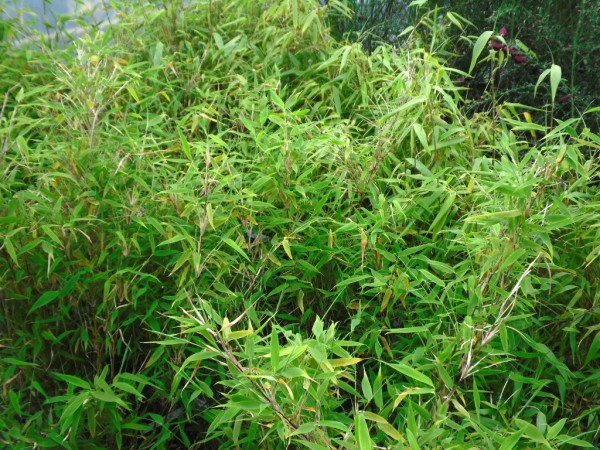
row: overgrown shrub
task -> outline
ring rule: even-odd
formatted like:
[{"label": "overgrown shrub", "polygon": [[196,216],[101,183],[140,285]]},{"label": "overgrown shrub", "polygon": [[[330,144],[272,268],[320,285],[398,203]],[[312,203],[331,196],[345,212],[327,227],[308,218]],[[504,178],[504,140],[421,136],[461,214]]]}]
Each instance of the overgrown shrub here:
[{"label": "overgrown shrub", "polygon": [[[462,112],[463,92],[445,58],[446,33],[431,13],[418,22],[401,52],[383,44],[367,55],[359,43],[337,43],[325,25],[328,16],[350,14],[341,2],[329,1],[326,7],[310,0],[208,0],[157,10],[152,5],[128,4],[116,25],[90,34],[62,50],[32,43],[28,48],[9,47],[3,62],[0,171],[1,381],[0,443],[6,447],[123,448],[407,448],[590,448],[598,443],[599,279],[597,160],[589,149],[600,147],[600,137],[571,119],[552,127],[525,120],[518,105],[499,105],[472,116]],[[533,145],[528,138],[535,131],[545,136]]]}]

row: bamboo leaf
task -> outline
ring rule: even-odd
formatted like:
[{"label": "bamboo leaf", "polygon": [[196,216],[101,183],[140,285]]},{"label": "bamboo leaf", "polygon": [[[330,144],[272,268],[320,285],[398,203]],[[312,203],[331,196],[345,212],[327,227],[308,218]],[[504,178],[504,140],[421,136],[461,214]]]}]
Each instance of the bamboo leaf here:
[{"label": "bamboo leaf", "polygon": [[534,88],[534,97],[537,93],[537,90],[539,86],[543,81],[550,73],[551,69],[546,69],[539,76]]},{"label": "bamboo leaf", "polygon": [[29,315],[30,314],[39,309],[49,304],[59,296],[59,291],[52,290],[46,292],[39,297],[37,301],[33,304],[29,311]]},{"label": "bamboo leaf", "polygon": [[340,367],[354,365],[364,360],[362,359],[364,358],[358,358],[352,357],[354,358],[341,358],[333,359],[328,361],[331,366],[334,367]]},{"label": "bamboo leaf", "polygon": [[478,38],[474,46],[473,51],[472,57],[469,69],[469,73],[473,73],[472,72],[477,62],[477,61],[483,50],[487,45],[490,39],[493,34],[493,31],[484,31]]},{"label": "bamboo leaf", "polygon": [[554,104],[558,88],[561,81],[562,75],[562,70],[560,66],[553,64],[550,69],[550,79],[552,99],[552,103]]},{"label": "bamboo leaf", "polygon": [[456,192],[452,191],[448,193],[448,194],[438,213],[433,221],[430,226],[429,231],[433,233],[433,237],[435,241],[435,239],[444,226],[451,208],[456,198]]},{"label": "bamboo leaf", "polygon": [[178,127],[177,131],[182,147],[182,149],[187,159],[191,161],[192,159],[189,142],[188,143],[187,139],[180,129]]},{"label": "bamboo leaf", "polygon": [[239,339],[255,334],[255,330],[238,330],[240,331],[236,331],[230,332],[227,336],[227,340],[230,341]]},{"label": "bamboo leaf", "polygon": [[359,450],[373,450],[373,444],[369,434],[369,430],[363,412],[356,412],[355,417],[355,424],[356,438]]},{"label": "bamboo leaf", "polygon": [[164,44],[160,41],[156,43],[154,51],[153,60],[153,67],[156,68],[161,66],[162,65]]},{"label": "bamboo leaf", "polygon": [[241,247],[235,243],[232,239],[228,238],[224,238],[226,239],[223,239],[223,242],[239,254],[245,259],[250,262],[250,259]]},{"label": "bamboo leaf", "polygon": [[86,381],[78,377],[71,375],[54,372],[53,371],[52,375],[57,378],[70,384],[87,390],[91,389],[91,385]]},{"label": "bamboo leaf", "polygon": [[271,350],[270,355],[272,370],[277,371],[279,367],[279,355],[280,357],[279,350],[280,350],[279,345],[279,339],[277,331],[275,327],[274,327],[271,333]]},{"label": "bamboo leaf", "polygon": [[282,241],[282,245],[286,254],[290,260],[293,259],[289,241],[287,237],[285,237]]},{"label": "bamboo leaf", "polygon": [[406,376],[429,386],[433,388],[434,384],[430,378],[417,370],[405,364],[400,363],[394,364],[386,363],[391,367],[400,373]]},{"label": "bamboo leaf", "polygon": [[7,252],[15,265],[15,266],[20,267],[17,255],[14,247],[10,238],[6,237],[4,240],[4,247]]},{"label": "bamboo leaf", "polygon": [[366,401],[369,402],[373,399],[373,390],[369,379],[367,374],[365,370],[363,370],[363,378],[361,384],[362,392]]}]

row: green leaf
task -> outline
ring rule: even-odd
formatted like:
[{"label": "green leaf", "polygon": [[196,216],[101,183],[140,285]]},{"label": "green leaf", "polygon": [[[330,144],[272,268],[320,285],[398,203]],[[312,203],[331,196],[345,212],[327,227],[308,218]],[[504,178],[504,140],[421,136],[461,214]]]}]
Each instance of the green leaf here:
[{"label": "green leaf", "polygon": [[26,361],[23,361],[19,359],[10,357],[5,357],[1,359],[3,363],[8,364],[15,366],[36,367],[38,367],[38,364]]},{"label": "green leaf", "polygon": [[[438,373],[440,377],[447,389],[451,390],[454,386],[454,381],[453,379],[441,363],[438,362],[437,365]],[[475,393],[476,385],[475,381],[473,382],[474,388],[474,395]]]},{"label": "green leaf", "polygon": [[18,259],[17,254],[10,238],[6,237],[4,240],[4,247],[12,260],[16,267],[20,267]]},{"label": "green leaf", "polygon": [[435,239],[444,226],[448,215],[456,197],[456,193],[454,191],[450,191],[432,223],[429,230],[433,235],[433,239]]},{"label": "green leaf", "polygon": [[505,270],[510,267],[515,263],[528,252],[524,249],[515,249],[517,250],[511,252],[506,259],[502,261],[502,263],[498,269],[498,272],[501,273]]},{"label": "green leaf", "polygon": [[536,96],[538,87],[542,82],[548,75],[549,74],[551,69],[547,69],[543,71],[538,78],[538,79],[534,88],[534,96]]},{"label": "green leaf", "polygon": [[271,366],[274,371],[277,371],[279,367],[279,355],[280,357],[279,350],[280,350],[279,345],[279,339],[277,330],[274,326],[271,333],[271,353],[270,351]]},{"label": "green leaf", "polygon": [[20,218],[13,215],[14,216],[8,216],[0,217],[0,224],[5,225],[10,225],[16,223],[18,223],[22,221]]},{"label": "green leaf", "polygon": [[222,241],[235,251],[243,257],[248,261],[250,261],[250,259],[243,249],[236,244],[233,240],[229,238],[226,238]]},{"label": "green leaf", "polygon": [[420,273],[424,275],[428,280],[436,284],[441,287],[445,287],[446,283],[441,279],[425,269],[420,269]]},{"label": "green leaf", "polygon": [[375,404],[380,412],[384,406],[383,397],[382,374],[381,367],[379,367],[378,374],[375,379],[373,385],[373,390],[374,400]]},{"label": "green leaf", "polygon": [[365,420],[364,413],[360,412],[356,412],[355,418],[355,422],[356,438],[359,450],[373,450],[373,444],[369,434],[369,430]]},{"label": "green leaf", "polygon": [[219,355],[219,353],[215,351],[209,350],[205,350],[196,353],[188,357],[181,366],[179,370],[180,371],[194,363],[203,361],[204,360],[213,359],[214,357]]},{"label": "green leaf", "polygon": [[84,392],[71,398],[62,413],[60,418],[61,428],[61,434],[63,434],[70,428],[72,423],[75,416],[81,414],[80,410],[84,404],[88,401],[90,396],[89,392]]},{"label": "green leaf", "polygon": [[320,427],[326,427],[336,429],[345,433],[349,430],[348,426],[340,422],[328,420],[323,420],[316,423],[316,425]]},{"label": "green leaf", "polygon": [[516,418],[515,422],[519,427],[524,436],[535,442],[549,446],[547,441],[545,438],[543,433],[537,427],[530,423],[524,420]]},{"label": "green leaf", "polygon": [[422,146],[424,150],[429,150],[430,148],[427,138],[427,134],[425,130],[421,124],[417,123],[413,124],[413,130],[414,130],[417,137]]},{"label": "green leaf", "polygon": [[500,445],[499,450],[510,450],[514,448],[520,439],[523,433],[523,430],[519,430],[518,432],[512,434],[507,438],[504,439],[501,446]]},{"label": "green leaf", "polygon": [[373,277],[372,275],[364,274],[362,275],[357,275],[350,277],[349,277],[344,280],[339,282],[336,286],[336,288],[339,288],[368,279],[372,279]]},{"label": "green leaf", "polygon": [[348,45],[346,47],[345,45],[342,55],[341,62],[339,68],[340,72],[342,72],[347,63],[348,57],[352,49],[352,46]]},{"label": "green leaf", "polygon": [[421,447],[420,447],[416,438],[412,430],[407,428],[406,432],[406,436],[410,446],[410,450],[420,450]]},{"label": "green leaf", "polygon": [[429,333],[430,331],[429,327],[423,326],[416,326],[418,327],[413,327],[397,328],[391,329],[386,333],[389,334],[408,334],[425,333]]},{"label": "green leaf", "polygon": [[285,237],[282,241],[282,245],[286,254],[291,261],[293,259],[292,255],[289,241],[287,237]]},{"label": "green leaf", "polygon": [[292,437],[297,435],[301,435],[308,434],[315,430],[317,424],[313,423],[303,423],[295,430],[288,435],[288,437]]},{"label": "green leaf", "polygon": [[190,147],[189,143],[187,139],[181,130],[178,127],[177,131],[182,147],[182,149],[185,155],[188,159],[188,160],[192,161],[192,156],[190,151]]},{"label": "green leaf", "polygon": [[240,339],[246,337],[250,335],[255,334],[255,330],[240,330],[238,331],[234,331],[228,334],[227,335],[227,340],[230,341]]},{"label": "green leaf", "polygon": [[65,297],[71,294],[75,288],[81,277],[83,273],[82,271],[78,272],[74,275],[75,276],[70,277],[68,281],[64,283],[63,287],[59,292],[60,297]]},{"label": "green leaf", "polygon": [[331,447],[329,447],[303,439],[293,439],[292,441],[294,444],[301,445],[312,450],[330,450]]},{"label": "green leaf", "polygon": [[385,423],[376,423],[377,428],[378,428],[388,436],[391,438],[403,443],[405,443],[405,440],[401,433],[389,423],[387,422]]},{"label": "green leaf", "polygon": [[161,242],[158,246],[168,245],[174,243],[184,240],[188,238],[188,236],[180,234]]},{"label": "green leaf", "polygon": [[597,448],[594,444],[577,438],[571,437],[565,435],[561,435],[556,438],[556,441],[558,441],[563,444],[567,444],[570,446],[576,446],[586,448]]},{"label": "green leaf", "polygon": [[408,377],[425,384],[433,388],[434,385],[431,379],[422,373],[415,369],[405,364],[399,363],[394,364],[386,363],[397,371]]},{"label": "green leaf", "polygon": [[423,103],[427,102],[428,98],[424,96],[418,96],[413,98],[409,101],[403,104],[399,107],[393,110],[385,115],[379,119],[379,123],[382,124],[391,117],[395,117],[399,114],[404,113],[408,110],[417,105],[423,104]]},{"label": "green leaf", "polygon": [[282,99],[278,96],[276,92],[272,90],[270,90],[269,93],[272,101],[283,111],[286,111],[285,104]]},{"label": "green leaf", "polygon": [[139,95],[138,94],[134,87],[130,85],[127,85],[126,88],[129,93],[138,104],[140,101]]},{"label": "green leaf", "polygon": [[361,384],[362,391],[365,399],[368,403],[369,402],[373,399],[373,390],[369,379],[367,374],[365,370],[363,370],[363,378]]},{"label": "green leaf", "polygon": [[215,32],[214,31],[213,35],[216,45],[219,50],[223,49],[224,45],[224,43],[223,39],[219,33]]},{"label": "green leaf", "polygon": [[[143,432],[152,430],[152,426],[148,425],[144,425],[139,423],[136,421],[131,421],[133,422],[128,422],[123,424],[121,427],[123,429],[129,429],[137,431],[141,431]],[[143,420],[141,419],[135,419],[138,420]]]},{"label": "green leaf", "polygon": [[562,70],[560,66],[553,64],[550,69],[550,80],[552,96],[552,103],[556,102],[555,101],[556,95],[559,85],[561,81],[562,74]]},{"label": "green leaf", "polygon": [[51,228],[49,225],[42,225],[41,228],[47,236],[48,236],[58,245],[62,247],[63,245],[61,240],[58,236]]},{"label": "green leaf", "polygon": [[160,41],[156,43],[154,51],[153,60],[153,67],[156,68],[161,66],[162,65],[164,44]]},{"label": "green leaf", "polygon": [[493,34],[493,31],[486,31],[480,35],[477,40],[474,46],[472,57],[470,65],[469,72],[470,73],[472,72],[476,64],[479,57],[483,50],[487,45],[490,39]]},{"label": "green leaf", "polygon": [[81,387],[81,388],[89,390],[91,388],[90,384],[86,381],[82,379],[72,375],[63,374],[59,373],[53,373],[52,375],[57,378],[66,382],[74,386]]},{"label": "green leaf", "polygon": [[590,362],[596,360],[597,362],[599,358],[600,348],[600,331],[594,337],[590,346],[584,362],[584,366],[587,366]]},{"label": "green leaf", "polygon": [[112,383],[113,387],[123,391],[134,395],[139,399],[140,399],[144,398],[143,394],[133,386],[131,384],[117,381]]},{"label": "green leaf", "polygon": [[91,396],[98,400],[102,402],[109,403],[115,403],[125,408],[126,409],[130,410],[129,405],[116,395],[112,392],[100,391],[91,391]]},{"label": "green leaf", "polygon": [[513,210],[494,212],[487,213],[471,216],[466,218],[466,221],[472,222],[485,221],[489,220],[492,221],[496,221],[500,219],[504,219],[518,217],[522,215],[522,211],[518,209],[513,209]]},{"label": "green leaf", "polygon": [[30,307],[29,314],[30,314],[39,309],[49,304],[59,296],[59,291],[51,290],[53,291],[48,291],[41,295],[31,308]]}]

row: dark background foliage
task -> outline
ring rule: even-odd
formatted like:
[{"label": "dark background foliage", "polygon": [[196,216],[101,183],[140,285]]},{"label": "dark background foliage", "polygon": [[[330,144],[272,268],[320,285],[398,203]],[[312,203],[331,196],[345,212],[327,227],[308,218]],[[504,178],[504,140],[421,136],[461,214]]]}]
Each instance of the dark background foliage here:
[{"label": "dark background foliage", "polygon": [[[550,103],[549,89],[543,84],[534,97],[534,87],[540,74],[553,63],[561,66],[563,79],[557,94],[554,117],[561,119],[578,116],[598,101],[600,33],[600,2],[592,0],[514,0],[501,2],[490,0],[444,0],[421,2],[425,8],[440,8],[440,26],[443,12],[451,11],[468,19],[472,24],[467,33],[476,36],[487,30],[498,32],[504,25],[508,31],[507,43],[518,47],[527,58],[524,64],[513,64],[509,60],[494,81],[496,100],[524,104],[537,107],[542,110],[534,115],[538,122],[546,117],[546,105]],[[366,35],[364,42],[365,50],[372,51],[382,41],[398,45],[403,41],[402,31],[413,22],[415,10],[407,6],[409,2],[402,0],[374,0],[367,2],[348,0],[348,4],[357,13],[350,19],[337,22],[335,28],[339,35],[347,34],[352,39]],[[473,78],[465,80],[466,87],[470,88],[467,98],[473,101],[470,105],[474,111],[480,111],[494,102],[484,93],[489,82],[489,71],[480,66],[475,72]],[[455,37],[454,56],[449,63],[467,72],[470,62],[472,43]],[[598,130],[600,123],[600,115],[596,113],[584,116],[586,125],[593,130]]]}]

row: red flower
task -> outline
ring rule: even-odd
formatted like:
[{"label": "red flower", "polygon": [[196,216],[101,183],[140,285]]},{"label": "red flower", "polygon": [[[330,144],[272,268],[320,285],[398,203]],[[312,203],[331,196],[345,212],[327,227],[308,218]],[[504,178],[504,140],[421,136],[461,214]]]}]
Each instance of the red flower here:
[{"label": "red flower", "polygon": [[514,54],[513,57],[513,59],[516,64],[520,64],[526,62],[527,58],[524,56],[518,54]]},{"label": "red flower", "polygon": [[491,45],[493,50],[495,51],[504,50],[506,47],[506,45],[500,42],[494,41],[492,41]]},{"label": "red flower", "polygon": [[559,102],[564,103],[568,102],[572,97],[572,94],[567,94],[565,95],[559,99]]},{"label": "red flower", "polygon": [[520,56],[520,55],[517,49],[510,47],[508,49],[509,54],[513,56]]},{"label": "red flower", "polygon": [[499,35],[504,38],[506,38],[508,35],[508,31],[506,27],[504,25],[500,30]]}]

